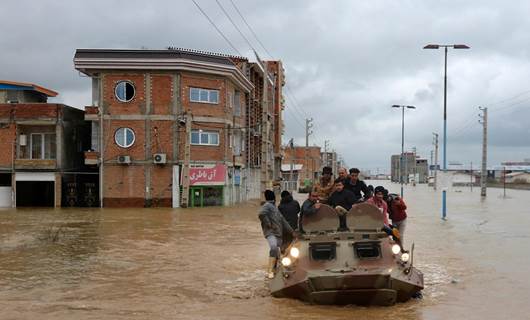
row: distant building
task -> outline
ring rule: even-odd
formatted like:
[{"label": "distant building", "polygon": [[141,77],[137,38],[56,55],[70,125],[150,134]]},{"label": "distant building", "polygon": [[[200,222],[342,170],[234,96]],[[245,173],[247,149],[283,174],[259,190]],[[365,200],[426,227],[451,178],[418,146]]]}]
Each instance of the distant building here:
[{"label": "distant building", "polygon": [[62,205],[97,205],[97,187],[91,179],[98,177],[89,175],[83,163],[83,149],[89,147],[90,131],[84,120],[84,111],[61,104],[47,103],[47,98],[57,96],[56,92],[34,84],[5,81],[0,81],[0,161],[0,207],[44,206],[51,207],[58,207]]},{"label": "distant building", "polygon": [[403,166],[401,166],[401,154],[393,155],[391,157],[391,182],[401,182],[401,176],[404,183],[408,183],[413,180],[419,183],[428,183],[429,172],[428,163],[427,159],[419,158],[416,153],[410,152],[405,152],[403,155]]},{"label": "distant building", "polygon": [[295,146],[292,148],[286,147],[284,150],[284,156],[282,165],[290,165],[291,163],[302,166],[298,178],[300,187],[309,183],[311,183],[319,178],[322,166],[321,157],[321,148],[318,146],[311,146],[307,148],[302,146]]},{"label": "distant building", "polygon": [[338,172],[339,167],[339,163],[337,157],[337,153],[335,152],[322,152],[321,155],[321,159],[322,167],[326,166],[331,167],[333,172],[336,177]]}]

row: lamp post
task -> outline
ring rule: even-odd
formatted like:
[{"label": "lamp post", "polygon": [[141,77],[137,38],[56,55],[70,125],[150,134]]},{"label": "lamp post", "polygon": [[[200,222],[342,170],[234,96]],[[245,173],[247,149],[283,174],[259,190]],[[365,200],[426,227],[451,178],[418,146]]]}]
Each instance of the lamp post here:
[{"label": "lamp post", "polygon": [[415,109],[415,107],[413,106],[399,105],[393,105],[392,108],[401,108],[402,110],[402,136],[401,147],[400,164],[399,168],[400,176],[401,193],[401,197],[403,197],[403,186],[404,182],[403,175],[404,146],[404,120],[405,108],[410,109]]},{"label": "lamp post", "polygon": [[[443,170],[445,175],[447,171],[447,160],[446,156],[447,146],[447,56],[448,48],[450,47],[454,49],[470,49],[470,47],[464,44],[443,45],[437,44],[429,44],[422,49],[435,49],[444,48],[445,53],[444,68],[444,113],[443,136]],[[446,188],[442,188],[442,219],[446,219],[447,208],[446,201],[447,196],[446,192]]]}]

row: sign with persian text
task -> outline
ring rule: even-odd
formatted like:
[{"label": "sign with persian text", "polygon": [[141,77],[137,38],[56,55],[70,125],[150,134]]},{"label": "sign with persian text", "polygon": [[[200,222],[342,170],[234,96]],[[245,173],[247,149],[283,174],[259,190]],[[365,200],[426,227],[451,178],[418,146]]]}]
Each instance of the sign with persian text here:
[{"label": "sign with persian text", "polygon": [[204,165],[194,165],[190,167],[189,172],[190,182],[190,186],[211,185],[225,185],[226,166],[222,164],[216,164],[218,165],[210,164],[210,165],[206,164]]}]

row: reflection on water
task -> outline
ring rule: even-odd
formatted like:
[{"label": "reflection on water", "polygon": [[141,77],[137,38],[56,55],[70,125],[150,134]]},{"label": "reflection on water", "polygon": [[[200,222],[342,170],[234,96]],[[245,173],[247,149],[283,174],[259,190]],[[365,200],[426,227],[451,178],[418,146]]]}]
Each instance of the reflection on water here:
[{"label": "reflection on water", "polygon": [[[33,209],[0,211],[0,306],[3,319],[174,319],[279,319],[315,319],[374,318],[415,319],[468,318],[474,319],[507,316],[524,319],[530,310],[526,302],[529,297],[530,281],[527,276],[530,263],[527,253],[530,242],[527,230],[530,220],[524,209],[529,207],[529,191],[510,191],[510,199],[498,198],[500,190],[491,189],[486,201],[480,201],[479,190],[449,193],[449,221],[439,220],[438,195],[423,185],[405,189],[410,215],[407,228],[407,242],[415,242],[414,264],[425,274],[424,298],[390,307],[314,306],[295,300],[271,298],[264,277],[267,254],[266,243],[261,234],[256,213],[259,206],[255,203],[226,208],[160,209]],[[387,185],[395,191],[398,185]]]}]

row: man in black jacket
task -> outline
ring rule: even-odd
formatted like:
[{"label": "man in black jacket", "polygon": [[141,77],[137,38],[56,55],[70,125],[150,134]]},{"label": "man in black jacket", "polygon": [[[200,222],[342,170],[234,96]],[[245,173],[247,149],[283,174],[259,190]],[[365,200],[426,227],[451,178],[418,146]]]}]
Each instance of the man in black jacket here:
[{"label": "man in black jacket", "polygon": [[293,230],[296,230],[298,226],[298,215],[300,211],[300,206],[298,201],[294,200],[291,194],[287,190],[281,191],[281,200],[279,206],[278,204],[278,209],[289,224]]},{"label": "man in black jacket", "polygon": [[317,192],[315,191],[311,191],[308,195],[308,199],[307,199],[303,202],[300,214],[299,221],[299,231],[303,233],[304,231],[302,225],[304,216],[310,216],[316,214],[320,208],[321,205],[319,201],[319,197]]},{"label": "man in black jacket", "polygon": [[[364,195],[365,200],[371,196],[371,193],[364,181],[358,179],[360,172],[360,170],[356,168],[352,168],[349,170],[350,174],[349,179],[345,181],[344,186],[346,190],[352,191],[356,198],[355,202],[357,202],[363,198]],[[362,191],[363,195],[361,195]]]},{"label": "man in black jacket", "polygon": [[331,195],[328,201],[331,207],[333,207],[338,213],[340,222],[339,231],[343,231],[348,229],[346,223],[346,219],[345,214],[349,211],[356,200],[355,196],[350,190],[345,189],[343,180],[339,178],[335,180],[335,191]]}]

